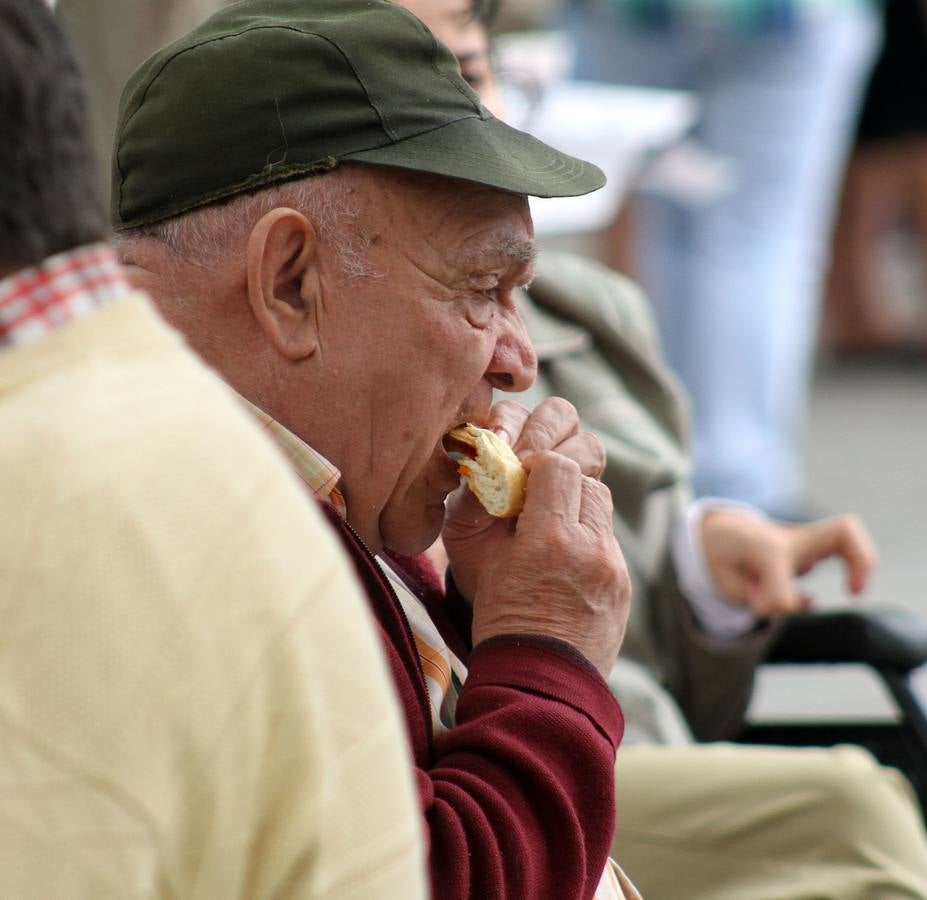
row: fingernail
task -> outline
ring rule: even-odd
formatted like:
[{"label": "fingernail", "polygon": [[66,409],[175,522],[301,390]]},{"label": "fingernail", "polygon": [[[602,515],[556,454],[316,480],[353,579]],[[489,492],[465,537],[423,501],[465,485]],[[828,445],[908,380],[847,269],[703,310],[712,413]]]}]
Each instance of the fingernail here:
[{"label": "fingernail", "polygon": [[500,427],[495,427],[491,430],[499,437],[508,444],[511,445],[511,439],[509,435],[505,429]]}]

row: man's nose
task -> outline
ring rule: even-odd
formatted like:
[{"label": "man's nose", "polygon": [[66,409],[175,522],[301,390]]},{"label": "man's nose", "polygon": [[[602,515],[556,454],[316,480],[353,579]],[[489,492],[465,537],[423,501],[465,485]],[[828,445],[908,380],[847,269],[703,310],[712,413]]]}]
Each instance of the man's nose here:
[{"label": "man's nose", "polygon": [[520,392],[528,389],[534,382],[537,372],[537,358],[523,323],[517,312],[513,310],[505,316],[505,324],[499,334],[486,375],[487,380],[498,390],[513,392]]}]

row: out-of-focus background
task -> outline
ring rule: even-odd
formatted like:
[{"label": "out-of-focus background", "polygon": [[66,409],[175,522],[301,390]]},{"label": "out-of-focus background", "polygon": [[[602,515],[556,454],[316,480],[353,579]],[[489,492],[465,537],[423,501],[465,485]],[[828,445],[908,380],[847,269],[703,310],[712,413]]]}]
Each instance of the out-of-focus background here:
[{"label": "out-of-focus background", "polygon": [[[737,296],[703,343],[759,361],[762,351],[745,348],[748,335],[786,343],[768,361],[769,385],[756,388],[772,410],[779,390],[798,399],[785,411],[798,469],[779,480],[791,486],[778,497],[731,477],[729,495],[743,487],[743,499],[796,518],[853,510],[863,518],[878,546],[881,564],[864,600],[907,607],[927,616],[927,104],[927,28],[923,0],[890,0],[870,7],[806,55],[834,56],[834,96],[844,105],[845,123],[833,121],[833,175],[810,177],[798,190],[814,196],[827,223],[817,274],[797,273],[811,299],[788,318],[780,308],[749,331],[726,330],[745,306],[777,303],[766,287],[785,273],[752,258],[747,241]],[[678,84],[658,84],[648,68],[668,69],[672,56],[636,59],[630,49],[618,61],[588,42],[590,31],[610,35],[596,15],[611,16],[616,7],[647,9],[648,3],[548,0],[501,0],[496,53],[511,121],[564,149],[598,162],[611,178],[608,189],[587,198],[533,203],[540,243],[578,250],[643,279],[650,292],[658,295],[660,277],[688,254],[712,257],[711,245],[686,243],[692,222],[702,222],[701,233],[717,228],[725,245],[735,238],[707,214],[735,198],[748,167],[735,157],[740,138],[757,140],[749,101],[722,123],[712,86],[681,72]],[[78,45],[92,89],[101,178],[107,183],[116,105],[122,85],[137,63],[222,5],[221,0],[60,0],[59,10]],[[809,675],[785,668],[762,672],[752,711],[762,718],[800,711],[817,718],[850,708],[879,718],[889,709],[877,684],[862,670],[842,668]],[[682,333],[663,335],[696,395],[696,410],[725,423],[728,410],[699,409],[701,390],[715,397],[737,381],[707,360],[679,359],[704,321],[694,318]],[[680,43],[680,22],[634,19],[641,41],[691,54],[690,71],[703,53],[718,67],[724,52],[712,23],[697,22],[690,45]],[[696,449],[706,471],[703,485],[725,487],[724,476],[705,463],[726,454],[733,466],[763,457],[751,431],[734,428],[719,450],[717,432],[699,436]],[[660,224],[676,231],[652,288],[641,234]],[[822,607],[847,603],[836,564],[815,574],[808,585]],[[731,59],[743,68],[743,82],[762,78],[759,46]],[[838,102],[829,98],[821,109],[808,105],[806,131],[819,128]],[[657,309],[663,322],[689,322],[689,306]],[[697,276],[685,274],[672,302],[681,304]],[[634,62],[640,74],[635,87],[622,80]],[[927,701],[927,672],[919,684]],[[792,381],[778,375],[794,366]],[[827,177],[835,182],[828,202]]]}]

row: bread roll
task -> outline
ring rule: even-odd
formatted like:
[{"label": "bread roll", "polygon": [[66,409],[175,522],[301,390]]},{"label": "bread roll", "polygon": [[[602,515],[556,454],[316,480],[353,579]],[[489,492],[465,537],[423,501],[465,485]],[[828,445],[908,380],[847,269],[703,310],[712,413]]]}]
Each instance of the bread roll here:
[{"label": "bread roll", "polygon": [[470,489],[489,514],[501,518],[516,517],[522,511],[527,474],[511,447],[503,440],[490,430],[479,428],[468,423],[450,431],[445,440],[445,446],[449,454],[459,462],[458,471],[466,480]]}]

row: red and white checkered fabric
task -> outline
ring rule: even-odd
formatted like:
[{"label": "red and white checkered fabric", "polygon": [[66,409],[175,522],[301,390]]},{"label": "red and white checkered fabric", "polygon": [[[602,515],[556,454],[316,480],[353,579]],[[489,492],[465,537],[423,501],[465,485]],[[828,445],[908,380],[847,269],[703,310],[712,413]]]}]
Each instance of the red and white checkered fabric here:
[{"label": "red and white checkered fabric", "polygon": [[131,292],[130,286],[113,250],[108,244],[98,243],[85,246],[49,257],[37,266],[20,270],[0,281],[0,346],[26,344],[46,336],[58,328],[85,316],[105,304]]}]

